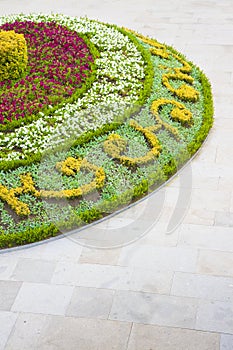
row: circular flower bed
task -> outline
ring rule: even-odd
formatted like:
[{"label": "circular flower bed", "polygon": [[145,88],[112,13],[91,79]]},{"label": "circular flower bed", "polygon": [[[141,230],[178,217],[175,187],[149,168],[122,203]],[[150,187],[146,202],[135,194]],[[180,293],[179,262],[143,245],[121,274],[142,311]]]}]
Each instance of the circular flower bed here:
[{"label": "circular flower bed", "polygon": [[213,106],[210,85],[205,75],[182,55],[172,48],[125,28],[120,28],[84,18],[75,18],[59,15],[16,15],[0,18],[0,30],[23,34],[28,47],[28,62],[24,75],[16,79],[6,79],[0,82],[0,209],[1,213],[0,238],[0,247],[3,248],[38,241],[89,223],[125,206],[158,187],[177,171],[199,148],[206,137],[212,124]]}]

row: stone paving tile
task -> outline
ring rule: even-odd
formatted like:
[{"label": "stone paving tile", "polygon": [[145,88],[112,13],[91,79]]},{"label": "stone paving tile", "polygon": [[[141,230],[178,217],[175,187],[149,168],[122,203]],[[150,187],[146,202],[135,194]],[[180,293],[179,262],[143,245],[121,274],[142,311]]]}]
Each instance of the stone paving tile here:
[{"label": "stone paving tile", "polygon": [[[24,258],[29,258],[40,259],[41,257],[41,253],[42,249],[45,249],[44,245],[42,244],[35,245],[37,244],[33,245],[30,246],[30,247],[26,245],[27,246],[22,246],[17,249],[18,248],[11,250],[13,251],[9,251],[11,258],[17,260],[23,257]],[[6,254],[8,254],[7,252]]]},{"label": "stone paving tile", "polygon": [[159,271],[155,265],[150,268],[138,267],[126,267],[102,265],[80,264],[80,265],[62,262],[58,264],[51,283],[76,286],[97,288],[108,289],[127,290],[142,291],[156,293],[170,293],[173,275],[172,271]]},{"label": "stone paving tile", "polygon": [[231,174],[227,175],[229,174],[222,174],[222,176],[220,176],[219,180],[219,184],[218,188],[220,191],[223,190],[225,191],[231,189],[233,186],[233,182]]},{"label": "stone paving tile", "polygon": [[[215,104],[217,106],[224,103],[228,108],[232,105],[232,101],[229,95],[227,94],[225,95],[220,95],[214,96]],[[228,116],[222,115],[217,116],[219,117],[227,118],[231,117],[232,119],[232,114],[229,110]],[[232,46],[230,47],[224,46],[222,47],[230,49],[232,50]],[[233,54],[233,52],[229,54],[227,51],[227,55],[232,56]],[[223,71],[223,72],[228,70],[226,69],[225,69],[221,71]],[[214,116],[216,116],[216,112],[215,110]],[[232,73],[232,68],[231,71]]]},{"label": "stone paving tile", "polygon": [[131,275],[131,271],[125,267],[115,266],[84,264],[75,264],[63,262],[58,263],[52,279],[52,283],[59,284],[88,287],[108,289],[125,289],[129,283]]},{"label": "stone paving tile", "polygon": [[[159,232],[162,239],[162,244],[160,245],[169,246],[176,246],[178,241],[179,229],[176,229],[172,235],[167,234],[167,228],[171,217],[174,212],[174,208],[173,206],[163,205],[162,211],[157,223],[155,225],[153,229],[154,229],[156,233]],[[160,229],[159,225],[163,224],[162,225],[161,230]],[[150,235],[151,234],[147,234],[145,238]],[[151,241],[147,242],[150,243],[150,242]]]},{"label": "stone paving tile", "polygon": [[196,299],[188,298],[171,296],[147,293],[135,292],[117,291],[114,297],[113,304],[109,318],[113,320],[125,321],[139,323],[181,327],[194,328],[196,316],[197,304]]},{"label": "stone paving tile", "polygon": [[19,314],[5,311],[0,311],[0,350],[4,350],[9,336],[15,323],[17,319],[18,315]]},{"label": "stone paving tile", "polygon": [[232,302],[212,301],[200,301],[197,313],[196,323],[195,328],[199,330],[211,331],[223,333],[228,333],[233,334],[233,306]]},{"label": "stone paving tile", "polygon": [[[218,177],[206,176],[202,176],[201,173],[199,177],[193,177],[192,180],[192,188],[200,189],[217,190],[218,188],[218,184],[219,180]],[[215,155],[213,151],[214,148],[216,152],[216,146],[210,145],[207,143],[203,145],[202,150],[195,158],[195,160],[199,160],[203,161],[206,156],[208,157],[209,161],[210,161],[209,153],[211,152],[213,162],[215,159]],[[169,184],[169,188],[174,188],[172,187],[178,188],[189,187],[189,184],[182,183],[182,178],[179,177],[181,176],[176,176],[174,180],[170,183]],[[182,172],[182,175],[185,171],[185,168]]]},{"label": "stone paving tile", "polygon": [[155,269],[145,269],[137,267],[130,269],[132,271],[129,283],[124,289],[127,290],[147,292],[153,293],[166,294],[170,293],[173,277],[173,272],[169,271],[158,271]]},{"label": "stone paving tile", "polygon": [[233,130],[233,119],[227,118],[217,118],[219,119],[215,119],[214,123],[216,127],[217,128],[223,131],[227,130],[225,131]]},{"label": "stone paving tile", "polygon": [[195,224],[201,226],[199,225],[206,226],[210,226],[214,224],[215,212],[213,211],[207,210],[203,211],[203,210],[189,208],[188,212],[186,214],[182,223],[187,224]]},{"label": "stone paving tile", "polygon": [[132,330],[130,337],[128,348],[127,350],[194,350],[219,350],[219,335],[215,333],[210,333],[199,331],[190,330],[186,329],[165,327],[150,325],[134,324]]},{"label": "stone paving tile", "polygon": [[[223,64],[224,69],[222,70],[225,72],[231,70],[232,68],[229,61],[230,61],[232,54],[231,55],[232,45],[225,44],[227,45],[224,45],[219,42],[215,44],[218,44],[216,45],[212,43],[207,43],[207,39],[206,38],[205,43],[209,47],[224,47],[224,50],[221,51],[225,52],[225,56],[222,61],[221,64]],[[209,69],[214,70],[212,69],[216,69],[217,70],[219,66],[219,61],[221,58],[221,56],[219,54],[218,56],[214,57],[210,65]],[[217,92],[215,96],[224,96],[224,95],[218,92]],[[228,91],[225,91],[225,95],[230,96],[230,91],[228,94]],[[211,51],[210,54],[214,54],[214,50],[209,50]],[[224,35],[224,33],[221,34]]]},{"label": "stone paving tile", "polygon": [[[208,73],[208,77],[211,81],[212,82],[219,84],[226,83],[231,83],[231,73],[230,69],[228,72],[222,72],[212,71],[208,70],[207,75]],[[223,121],[224,121],[224,118],[220,119]],[[221,124],[217,124],[218,126],[223,124],[219,123]]]},{"label": "stone paving tile", "polygon": [[230,99],[226,96],[216,96],[215,99],[216,103],[215,106],[215,117],[217,120],[221,120],[222,118],[231,120],[232,116],[232,106],[229,100],[228,102],[228,99]]},{"label": "stone paving tile", "polygon": [[220,277],[194,274],[176,272],[174,276],[171,292],[171,295],[180,296],[192,297],[196,298],[223,301],[233,301],[233,278]]},{"label": "stone paving tile", "polygon": [[[198,178],[196,177],[192,178],[192,188],[212,190],[217,190],[218,186],[218,179],[217,179],[210,174],[208,177],[204,177]],[[201,151],[195,156],[195,159],[199,161],[210,161],[215,162],[217,154],[217,145],[212,143],[206,142],[202,147]],[[210,131],[213,132],[213,131],[214,130]]]},{"label": "stone paving tile", "polygon": [[14,302],[17,295],[22,284],[21,282],[7,281],[0,281],[0,310],[10,311],[12,305]]},{"label": "stone paving tile", "polygon": [[97,249],[83,248],[83,249],[78,262],[82,264],[82,263],[95,264],[112,265],[116,265],[119,257],[120,251],[120,249]]},{"label": "stone paving tile", "polygon": [[53,239],[46,242],[46,244],[43,243],[38,245],[33,246],[29,248],[25,247],[25,249],[21,249],[11,252],[12,258],[17,258],[21,257],[25,258],[40,259],[50,261],[78,261],[79,258],[82,251],[83,247],[79,245],[74,241],[72,241],[70,237],[62,237],[58,239]]},{"label": "stone paving tile", "polygon": [[170,234],[167,233],[167,227],[171,216],[174,210],[174,208],[163,207],[162,210],[161,215],[158,220],[159,221],[156,221],[151,229],[143,235],[143,237],[134,244],[139,244],[139,245],[143,244],[147,244],[151,245],[155,247],[157,246],[174,247],[177,245],[179,234],[179,228],[176,229]]},{"label": "stone paving tile", "polygon": [[181,226],[179,238],[178,246],[194,247],[214,250],[229,251],[233,251],[233,239],[232,228],[224,227],[209,226],[205,226],[186,224],[182,224]]},{"label": "stone paving tile", "polygon": [[233,335],[226,334],[222,334],[221,336],[220,345],[220,350],[232,350],[233,348]]},{"label": "stone paving tile", "polygon": [[[214,126],[209,138],[208,139],[208,143],[211,145],[216,146],[217,144],[218,148],[219,149],[223,149],[227,146],[230,148],[232,144],[232,132],[230,129],[226,130]],[[216,162],[216,166],[219,165],[225,165],[225,164],[220,162]],[[228,153],[230,151],[228,148],[228,150],[225,151]],[[226,165],[229,165],[229,163],[226,163]]]},{"label": "stone paving tile", "polygon": [[203,191],[202,189],[193,189],[192,192],[191,207],[200,209],[205,210],[227,211],[230,207],[230,195],[229,191],[221,191],[207,190]]},{"label": "stone paving tile", "polygon": [[233,162],[233,154],[231,147],[230,149],[228,145],[221,145],[221,146],[217,148],[216,160],[216,164],[217,163],[229,164]]},{"label": "stone paving tile", "polygon": [[22,286],[19,292],[11,309],[13,311],[26,312],[47,314],[58,315],[64,315],[67,308],[70,302],[74,288],[70,286],[60,286],[38,283],[27,283],[25,282]]},{"label": "stone paving tile", "polygon": [[223,227],[224,226],[233,228],[233,212],[216,212],[215,215],[215,225]]},{"label": "stone paving tile", "polygon": [[15,350],[16,349],[32,349],[39,350],[40,346],[45,349],[51,349],[45,338],[43,338],[43,334],[46,330],[47,324],[51,317],[50,315],[40,315],[32,314],[20,313],[9,337],[4,350],[7,349]]},{"label": "stone paving tile", "polygon": [[49,283],[52,277],[56,264],[55,262],[48,261],[44,260],[23,258],[19,258],[18,262],[12,274],[11,279],[21,281],[28,282],[45,283]]},{"label": "stone paving tile", "polygon": [[0,280],[8,280],[12,274],[17,264],[18,260],[16,257],[12,257],[12,255],[7,253],[3,253],[5,254],[0,254]]},{"label": "stone paving tile", "polygon": [[90,318],[98,318],[107,319],[109,315],[111,308],[113,300],[114,292],[113,290],[102,289],[79,287],[75,287],[70,303],[66,311],[67,316],[83,317]]},{"label": "stone paving tile", "polygon": [[[231,17],[227,18],[224,18],[224,14],[223,13],[219,13],[219,15],[214,18],[215,23],[223,24],[224,22],[224,24],[228,23],[232,23]],[[198,18],[198,23],[213,24],[213,18],[212,16],[206,17],[208,16],[204,17],[204,16],[200,18]]]},{"label": "stone paving tile", "polygon": [[182,271],[191,272],[195,271],[197,258],[197,251],[196,249],[176,247],[156,247],[149,245],[144,245],[134,244],[123,248],[119,260],[119,265],[124,266],[131,266],[147,268],[151,268],[151,269],[155,267],[160,270],[177,271]]},{"label": "stone paving tile", "polygon": [[40,254],[40,258],[45,260],[66,261],[78,261],[80,255],[82,251],[83,247],[79,245],[74,241],[70,238],[73,236],[68,236],[63,238],[51,241],[47,244],[46,245],[42,245],[41,253]]},{"label": "stone paving tile", "polygon": [[207,250],[209,251],[202,250],[204,251],[200,251],[200,252],[197,265],[197,272],[201,274],[207,274],[225,276],[232,276],[233,278],[233,252],[212,251]]},{"label": "stone paving tile", "polygon": [[[200,32],[197,28],[194,32],[194,35],[192,39],[192,42],[197,44],[200,43],[200,36],[202,36],[201,42],[206,44],[215,46],[216,45],[222,46],[225,45],[232,45],[232,33],[227,30],[221,30],[220,32],[216,31],[214,37],[213,37],[212,33],[209,32],[205,33],[202,31]],[[231,68],[231,67],[227,60],[223,59],[224,62],[223,65],[226,61],[226,65],[224,68],[227,70]],[[216,69],[217,67],[217,61],[216,63]],[[219,63],[218,61],[218,65],[219,67]]]},{"label": "stone paving tile", "polygon": [[[228,95],[232,95],[233,93],[233,84],[230,82],[223,82],[220,84],[212,83],[212,91],[214,95],[214,96],[223,95],[223,96]],[[232,33],[233,31],[233,26],[232,28]]]},{"label": "stone paving tile", "polygon": [[100,350],[104,349],[119,350],[126,350],[129,335],[131,327],[130,323],[117,322],[106,320],[100,320],[55,316],[27,314],[20,314],[13,331],[9,339],[5,350],[14,350],[18,349],[29,350],[46,350],[50,349],[69,350]]},{"label": "stone paving tile", "polygon": [[[169,207],[173,207],[174,208],[181,190],[180,188],[179,186],[175,186],[173,187],[167,186],[166,188],[165,205],[165,206]],[[186,188],[185,186],[182,187]]]},{"label": "stone paving tile", "polygon": [[[192,170],[193,176],[199,176],[200,173],[204,176],[209,176],[210,173],[212,177],[216,177],[218,178],[222,176],[226,176],[230,178],[233,174],[233,170],[232,166],[224,164],[219,164],[211,162],[209,162],[197,161],[195,158],[192,163]],[[221,205],[217,203],[215,207],[213,202],[211,208],[213,208],[213,210],[220,210],[217,208]],[[226,195],[228,192],[230,198],[229,188],[228,190],[227,187],[223,192],[223,196],[228,196]],[[214,194],[216,198],[217,197],[219,192],[220,193],[223,191],[214,191],[214,193],[211,198],[212,198]],[[203,195],[205,192],[207,196],[212,191],[210,191],[203,191]],[[201,205],[199,209],[203,208],[202,207]],[[210,207],[206,209],[210,210]]]}]

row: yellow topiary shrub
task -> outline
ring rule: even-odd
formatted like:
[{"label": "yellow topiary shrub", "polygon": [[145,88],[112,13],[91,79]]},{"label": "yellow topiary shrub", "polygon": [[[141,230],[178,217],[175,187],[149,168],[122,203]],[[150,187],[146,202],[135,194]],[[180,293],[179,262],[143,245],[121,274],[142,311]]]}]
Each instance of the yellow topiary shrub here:
[{"label": "yellow topiary shrub", "polygon": [[26,68],[28,59],[27,52],[27,48],[26,41],[23,34],[19,34],[12,31],[0,31],[0,81],[11,79],[11,80],[15,80],[20,78],[23,74]]}]

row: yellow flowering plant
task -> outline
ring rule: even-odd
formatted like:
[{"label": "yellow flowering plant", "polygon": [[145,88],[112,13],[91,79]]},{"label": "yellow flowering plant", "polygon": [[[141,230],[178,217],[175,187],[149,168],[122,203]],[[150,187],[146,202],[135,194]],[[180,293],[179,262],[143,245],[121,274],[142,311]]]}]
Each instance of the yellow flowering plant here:
[{"label": "yellow flowering plant", "polygon": [[26,70],[28,59],[27,50],[27,46],[26,41],[23,34],[17,34],[14,30],[8,31],[0,31],[0,81],[12,79],[10,80],[16,80],[20,78]]}]

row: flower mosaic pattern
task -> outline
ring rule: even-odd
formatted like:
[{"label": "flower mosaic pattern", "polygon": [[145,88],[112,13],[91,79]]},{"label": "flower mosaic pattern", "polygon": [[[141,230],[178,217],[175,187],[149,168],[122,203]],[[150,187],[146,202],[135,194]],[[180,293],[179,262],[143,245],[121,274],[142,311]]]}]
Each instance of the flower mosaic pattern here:
[{"label": "flower mosaic pattern", "polygon": [[[198,150],[205,139],[213,123],[213,101],[209,82],[201,70],[172,48],[130,30],[104,24],[84,18],[80,19],[59,15],[20,15],[0,19],[0,27],[11,30],[16,25],[33,28],[47,28],[41,32],[41,45],[34,50],[41,50],[46,63],[41,65],[41,69],[29,62],[31,75],[41,73],[38,79],[48,79],[56,98],[51,102],[48,95],[44,93],[46,82],[39,83],[38,95],[42,91],[45,109],[37,105],[39,112],[32,115],[31,121],[26,115],[21,115],[19,119],[20,123],[26,120],[26,124],[18,124],[6,113],[5,118],[13,121],[0,124],[0,247],[2,248],[38,241],[87,224],[143,196],[169,179]],[[47,42],[43,47],[43,40],[54,35],[58,29],[63,34],[59,37],[70,38],[71,63],[66,59],[55,67],[54,62],[58,57],[55,50],[52,55],[46,49]],[[1,85],[0,93],[4,94],[4,87],[9,87],[8,92],[23,88],[26,78],[17,81],[8,81]],[[63,39],[56,38],[61,57],[68,55],[68,50],[62,51]],[[75,95],[74,89],[83,83],[82,93]],[[1,108],[7,108],[7,102],[2,100]],[[37,84],[31,81],[31,85],[37,92]],[[25,113],[31,113],[30,108],[26,108]],[[69,95],[76,96],[69,101]],[[64,100],[61,104],[56,99]]]}]

